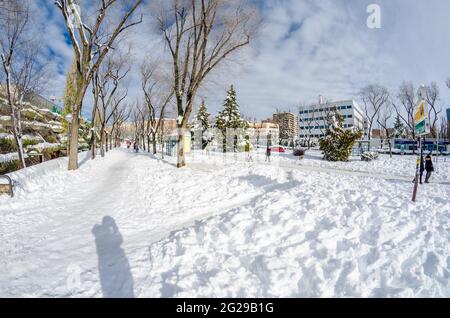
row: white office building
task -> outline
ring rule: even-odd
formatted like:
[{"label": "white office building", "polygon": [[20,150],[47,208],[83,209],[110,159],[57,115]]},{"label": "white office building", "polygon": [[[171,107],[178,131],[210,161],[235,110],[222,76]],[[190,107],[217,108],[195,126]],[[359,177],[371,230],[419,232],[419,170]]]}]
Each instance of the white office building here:
[{"label": "white office building", "polygon": [[309,138],[320,138],[326,135],[327,123],[327,117],[335,107],[345,119],[344,126],[345,129],[359,129],[364,131],[365,127],[365,117],[361,108],[354,100],[350,100],[333,102],[323,102],[321,97],[318,104],[300,107],[299,110],[299,135],[300,139]]}]

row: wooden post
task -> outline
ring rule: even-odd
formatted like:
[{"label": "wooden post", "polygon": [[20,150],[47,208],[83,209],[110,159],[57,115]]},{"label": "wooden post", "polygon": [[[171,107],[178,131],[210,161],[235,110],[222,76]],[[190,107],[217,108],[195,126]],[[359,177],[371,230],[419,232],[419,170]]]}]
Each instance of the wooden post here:
[{"label": "wooden post", "polygon": [[419,137],[418,142],[420,149],[421,147],[420,157],[417,158],[416,165],[416,175],[414,185],[412,201],[415,202],[416,202],[417,195],[419,182],[420,174],[420,165],[422,157],[422,141],[421,137]]}]

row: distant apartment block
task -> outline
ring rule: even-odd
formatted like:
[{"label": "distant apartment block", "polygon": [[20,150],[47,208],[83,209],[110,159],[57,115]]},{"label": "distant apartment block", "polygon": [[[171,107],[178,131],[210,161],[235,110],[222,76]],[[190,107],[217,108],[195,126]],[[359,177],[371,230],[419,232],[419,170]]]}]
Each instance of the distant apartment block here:
[{"label": "distant apartment block", "polygon": [[272,120],[267,120],[263,122],[268,123],[270,122],[279,125],[279,136],[281,140],[286,140],[297,139],[299,135],[299,125],[298,116],[293,113],[287,112],[283,112],[285,113],[280,113],[274,114]]},{"label": "distant apartment block", "polygon": [[299,124],[300,138],[320,138],[325,136],[327,125],[327,117],[335,107],[345,119],[344,126],[345,129],[358,129],[364,131],[365,127],[364,128],[365,117],[361,108],[354,100],[345,100],[347,101],[330,102],[314,104],[313,105],[305,106],[299,108]]}]

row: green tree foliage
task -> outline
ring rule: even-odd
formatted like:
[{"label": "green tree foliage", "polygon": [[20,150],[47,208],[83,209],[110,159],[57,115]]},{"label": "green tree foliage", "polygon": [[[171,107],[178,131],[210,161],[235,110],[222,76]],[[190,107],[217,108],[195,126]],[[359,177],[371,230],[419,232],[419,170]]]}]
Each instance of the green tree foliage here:
[{"label": "green tree foliage", "polygon": [[344,117],[335,108],[327,119],[327,123],[328,123],[325,137],[319,141],[320,148],[324,155],[324,159],[328,161],[347,161],[351,154],[352,148],[356,141],[363,137],[363,131],[344,130]]},{"label": "green tree foliage", "polygon": [[242,119],[240,114],[239,107],[236,97],[236,92],[232,84],[230,89],[227,93],[227,97],[224,102],[224,109],[219,114],[216,119],[216,127],[222,130],[226,130],[226,128],[232,128],[236,129],[241,128],[247,128],[247,124],[245,120]]},{"label": "green tree foliage", "polygon": [[206,135],[206,131],[210,128],[209,118],[211,114],[208,111],[204,100],[203,100],[197,113],[194,122],[194,127],[193,125],[194,130],[201,131],[202,135],[202,149],[205,149],[208,145],[212,138]]},{"label": "green tree foliage", "polygon": [[[248,123],[240,117],[241,116],[238,103],[237,104],[236,92],[232,84],[230,89],[227,93],[227,97],[224,102],[224,109],[220,112],[216,118],[216,126],[222,133],[224,137],[224,151],[226,151],[226,142],[225,140],[227,128],[232,129],[248,129]],[[235,143],[235,149],[236,147],[236,141]]]},{"label": "green tree foliage", "polygon": [[210,115],[211,115],[208,111],[204,99],[201,104],[196,115],[195,122],[195,128],[198,129],[202,129],[203,132],[210,128],[209,119]]},{"label": "green tree foliage", "polygon": [[401,138],[405,137],[406,128],[402,121],[401,122],[400,116],[397,116],[394,125],[395,133],[395,137],[397,138]]},{"label": "green tree foliage", "polygon": [[63,114],[65,115],[71,113],[76,101],[75,100],[76,96],[77,82],[76,84],[77,78],[76,62],[74,61],[69,71],[66,76],[66,82],[63,101],[64,101],[64,109]]},{"label": "green tree foliage", "polygon": [[[70,69],[66,76],[66,82],[63,99],[64,104],[64,108],[62,114],[63,118],[68,114],[72,113],[72,109],[74,108],[76,102],[77,78],[76,61],[74,60]],[[64,132],[67,134],[69,128],[67,123],[64,119],[63,126]]]}]

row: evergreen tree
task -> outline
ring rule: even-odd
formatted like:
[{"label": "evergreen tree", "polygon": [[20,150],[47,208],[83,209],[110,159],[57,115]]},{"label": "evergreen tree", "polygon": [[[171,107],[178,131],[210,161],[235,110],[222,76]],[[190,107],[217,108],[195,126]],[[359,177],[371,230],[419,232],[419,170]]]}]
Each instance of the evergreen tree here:
[{"label": "evergreen tree", "polygon": [[202,133],[203,132],[210,128],[209,119],[210,115],[211,115],[208,111],[204,100],[203,100],[199,108],[195,118],[195,123],[194,128],[197,129],[202,129]]},{"label": "evergreen tree", "polygon": [[364,132],[360,131],[344,130],[344,117],[335,108],[332,113],[327,117],[328,126],[325,137],[319,141],[321,151],[324,153],[324,159],[328,161],[347,161],[350,156],[354,143],[358,140],[362,138]]},{"label": "evergreen tree", "polygon": [[[227,97],[224,102],[224,109],[220,112],[216,118],[216,126],[222,133],[224,137],[224,142],[223,147],[225,153],[226,150],[226,132],[227,128],[234,129],[244,129],[248,128],[247,122],[241,118],[239,107],[236,97],[236,92],[232,84],[230,89],[227,93]],[[234,146],[236,150],[237,142],[235,137]]]},{"label": "evergreen tree", "polygon": [[193,129],[199,131],[201,131],[202,135],[202,149],[206,148],[209,142],[211,142],[211,137],[207,136],[206,136],[205,132],[210,128],[209,118],[211,114],[208,111],[204,99],[201,104],[196,115],[194,121]]},{"label": "evergreen tree", "polygon": [[400,118],[400,116],[397,116],[394,125],[395,133],[395,137],[398,138],[403,138],[405,135],[405,130],[406,130],[404,125]]}]

